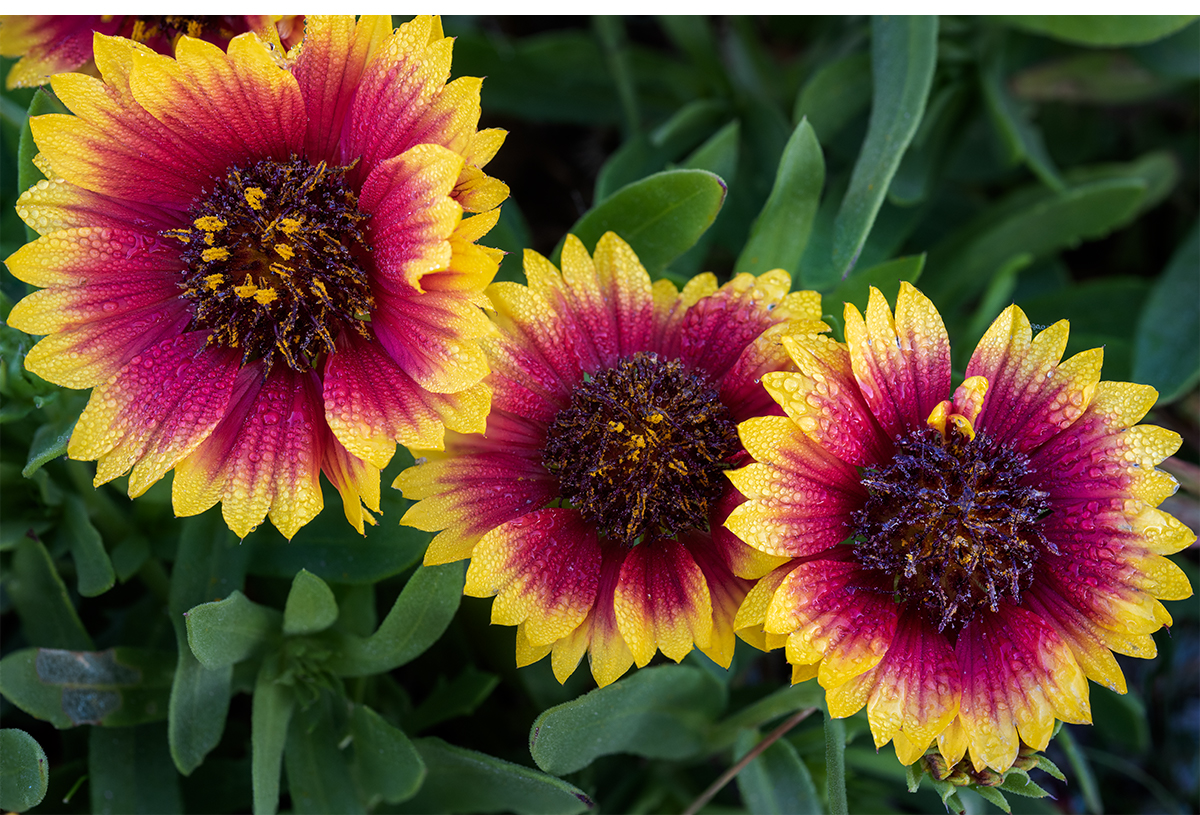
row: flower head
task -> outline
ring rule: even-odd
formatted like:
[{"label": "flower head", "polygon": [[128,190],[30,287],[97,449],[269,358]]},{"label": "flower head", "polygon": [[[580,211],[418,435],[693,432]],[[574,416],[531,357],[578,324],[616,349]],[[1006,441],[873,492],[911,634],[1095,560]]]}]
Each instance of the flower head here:
[{"label": "flower head", "polygon": [[975,769],[1008,770],[1022,746],[1044,750],[1056,721],[1090,722],[1087,678],[1124,693],[1126,683],[1112,652],[1151,658],[1156,653],[1151,633],[1172,620],[1159,599],[1182,599],[1192,593],[1186,576],[1164,556],[1188,545],[1196,536],[1156,506],[1177,487],[1170,476],[1154,468],[1181,444],[1175,432],[1137,425],[1157,396],[1150,386],[1100,381],[1102,351],[1093,349],[1060,362],[1068,338],[1065,320],[1035,336],[1019,307],[1009,307],[982,338],[952,399],[949,342],[933,303],[903,283],[894,315],[873,288],[865,317],[847,304],[845,345],[819,335],[783,341],[799,371],[765,375],[763,382],[788,416],[750,419],[738,428],[754,463],[729,475],[747,501],[731,513],[726,524],[749,545],[791,560],[762,577],[738,613],[738,631],[763,648],[785,645],[795,681],[817,676],[833,716],[849,716],[866,705],[877,747],[892,739],[902,763],[912,764],[935,742],[948,766],[969,754]]},{"label": "flower head", "polygon": [[496,307],[499,336],[486,338],[494,405],[483,436],[448,434],[446,449],[400,475],[395,485],[417,501],[402,522],[439,533],[424,558],[430,565],[471,557],[465,592],[474,596],[494,596],[492,622],[517,626],[518,664],[526,665],[552,652],[554,674],[563,682],[588,652],[593,675],[602,686],[615,680],[635,662],[643,667],[658,650],[678,661],[696,646],[724,666],[732,659],[734,614],[750,585],[732,572],[754,568],[744,559],[777,563],[740,543],[719,525],[728,509],[723,473],[742,453],[735,422],[776,410],[757,380],[788,365],[779,340],[792,334],[825,330],[815,292],[788,293],[790,281],[783,271],[739,276],[719,289],[711,273],[696,277],[680,292],[669,280],[653,283],[628,245],[611,232],[598,241],[593,259],[573,235],[564,242],[561,273],[535,252],[524,256],[528,286],[497,282],[488,291]]},{"label": "flower head", "polygon": [[347,518],[361,531],[379,505],[379,472],[399,444],[440,448],[445,427],[478,433],[488,409],[487,364],[477,340],[491,329],[481,307],[500,254],[474,244],[496,222],[507,188],[480,170],[503,142],[503,131],[477,131],[480,80],[466,77],[447,84],[452,46],[436,19],[419,18],[391,32],[389,18],[309,18],[304,44],[285,55],[254,34],[236,36],[226,52],[206,41],[183,36],[172,60],[127,39],[96,35],[94,52],[101,79],[66,73],[53,78],[54,91],[75,115],[46,115],[30,120],[45,179],[19,198],[18,214],[42,236],[6,260],[16,277],[41,288],[14,306],[8,322],[21,330],[46,336],[29,352],[25,366],[53,383],[94,390],[67,446],[71,458],[98,460],[97,485],[130,471],[129,493],[136,497],[174,467],[173,500],[177,515],[197,514],[220,502],[228,525],[244,536],[267,516],[289,538],[321,510],[320,472],[341,491]]},{"label": "flower head", "polygon": [[54,74],[82,69],[90,73],[95,72],[92,50],[94,33],[123,36],[144,44],[156,52],[171,55],[181,36],[200,38],[224,48],[235,35],[252,31],[286,49],[298,43],[303,33],[302,18],[294,15],[279,17],[263,15],[227,16],[196,16],[46,15],[0,15],[0,56],[22,58],[10,69],[6,82],[8,89],[46,84]]}]

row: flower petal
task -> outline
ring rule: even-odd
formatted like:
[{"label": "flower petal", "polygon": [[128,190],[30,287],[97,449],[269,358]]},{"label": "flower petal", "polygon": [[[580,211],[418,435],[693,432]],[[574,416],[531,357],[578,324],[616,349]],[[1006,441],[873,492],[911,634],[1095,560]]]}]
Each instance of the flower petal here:
[{"label": "flower petal", "polygon": [[326,420],[335,435],[351,454],[372,463],[375,468],[382,469],[391,459],[397,443],[416,449],[442,449],[445,427],[465,433],[483,432],[490,399],[488,387],[482,384],[453,394],[433,393],[422,387],[386,354],[380,345],[351,332],[345,332],[339,340],[339,348],[326,362],[323,392]]},{"label": "flower petal", "polygon": [[923,426],[933,408],[950,393],[950,344],[942,319],[931,301],[906,282],[901,282],[894,319],[882,292],[871,286],[866,320],[852,304],[845,305],[845,333],[854,373],[864,398],[886,432],[893,437]]},{"label": "flower petal", "polygon": [[194,332],[166,340],[133,357],[121,371],[94,389],[67,445],[70,458],[99,461],[95,482],[98,486],[134,468],[128,485],[131,498],[141,494],[199,445],[210,434],[224,415],[234,390],[237,361],[236,352],[204,348],[204,335]]},{"label": "flower petal", "polygon": [[543,509],[493,529],[475,546],[467,573],[465,594],[478,597],[497,596],[492,606],[492,623],[507,625],[523,624],[524,634],[533,646],[550,644],[570,633],[582,622],[596,601],[601,558],[600,546],[593,531],[573,509]]},{"label": "flower petal", "polygon": [[763,384],[792,420],[813,440],[842,460],[856,466],[866,466],[882,461],[890,449],[890,441],[882,432],[862,396],[853,375],[849,354],[846,347],[823,335],[812,335],[805,337],[784,336],[783,344],[799,370],[794,373],[773,373],[763,376]]},{"label": "flower petal", "polygon": [[711,600],[713,625],[709,644],[698,646],[702,652],[716,663],[726,669],[730,666],[736,641],[734,623],[739,607],[753,583],[735,576],[728,563],[728,557],[722,549],[727,546],[745,546],[730,535],[724,538],[697,533],[688,536],[682,543],[694,559],[704,576]]},{"label": "flower petal", "polygon": [[677,540],[661,539],[636,545],[626,554],[616,592],[615,608],[619,629],[639,667],[646,665],[658,650],[678,663],[696,645],[705,647],[709,646],[713,625],[713,611],[709,591],[703,573],[686,547]]},{"label": "flower petal", "polygon": [[318,478],[325,453],[326,436],[317,377],[311,373],[299,373],[279,364],[264,377],[259,364],[244,367],[239,375],[241,394],[231,405],[227,415],[202,445],[177,466],[171,492],[177,515],[186,516],[201,513],[220,501],[226,524],[241,537],[245,537],[269,515],[272,522],[288,540],[321,511],[324,502]]},{"label": "flower petal", "polygon": [[1055,717],[1069,723],[1090,723],[1087,681],[1066,644],[1048,624],[1030,611],[1004,604],[998,614],[980,614],[968,623],[959,635],[956,651],[963,676],[961,722],[967,733],[972,761],[978,772],[986,766],[1003,773],[1014,763],[1021,741],[1037,750],[1044,750],[1052,733]]},{"label": "flower petal", "polygon": [[374,525],[375,520],[370,511],[380,513],[380,470],[369,462],[354,456],[334,437],[325,444],[325,454],[321,468],[342,497],[344,512],[348,521],[360,534],[364,534],[364,523]]},{"label": "flower petal", "polygon": [[604,687],[619,679],[634,663],[633,655],[620,632],[614,605],[616,589],[625,552],[618,547],[603,547],[603,560],[600,568],[596,602],[585,620],[570,634],[555,643],[552,656],[552,667],[558,681],[564,682],[573,672],[584,652],[588,654],[591,673],[599,686]]}]

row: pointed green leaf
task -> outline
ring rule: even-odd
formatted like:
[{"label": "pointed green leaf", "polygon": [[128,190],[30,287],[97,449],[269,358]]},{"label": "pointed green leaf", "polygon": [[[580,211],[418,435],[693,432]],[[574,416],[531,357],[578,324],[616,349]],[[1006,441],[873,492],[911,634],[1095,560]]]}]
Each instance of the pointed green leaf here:
[{"label": "pointed green leaf", "polygon": [[236,590],[224,600],[198,605],[186,613],[186,622],[189,647],[203,666],[212,669],[234,664],[248,658],[261,650],[272,636],[279,633],[282,615],[278,611],[252,602]]},{"label": "pointed green leaf", "polygon": [[1010,815],[1011,815],[1011,808],[1003,794],[994,788],[976,786],[971,789],[978,795]]},{"label": "pointed green leaf", "polygon": [[288,635],[295,635],[317,633],[328,628],[336,621],[338,614],[338,607],[332,591],[322,579],[302,568],[294,579],[286,601],[283,619],[283,634]]},{"label": "pointed green leaf", "polygon": [[830,143],[846,124],[868,108],[872,98],[871,56],[866,53],[855,53],[827,63],[817,70],[805,84],[797,98],[792,121],[808,119],[818,138]]},{"label": "pointed green leaf", "polygon": [[79,593],[86,597],[93,597],[104,593],[115,584],[116,576],[99,532],[91,522],[86,505],[77,495],[70,494],[65,497],[64,510],[64,522],[59,531],[60,539],[65,538],[72,554],[76,569]]},{"label": "pointed green leaf", "polygon": [[20,618],[26,638],[35,645],[88,651],[94,647],[71,602],[66,588],[42,542],[23,535],[18,541],[6,587]]},{"label": "pointed green leaf", "polygon": [[790,273],[797,284],[803,284],[800,263],[819,205],[825,177],[825,167],[820,145],[812,128],[806,120],[802,120],[788,141],[779,164],[771,193],[751,230],[750,237],[736,262],[735,273],[748,273],[758,275],[775,268],[782,268]]},{"label": "pointed green leaf", "polygon": [[1031,798],[1042,798],[1047,797],[1049,793],[1031,780],[1026,772],[1019,770],[1012,770],[1006,774],[1003,782],[998,788],[1003,791]]},{"label": "pointed green leaf", "polygon": [[[335,698],[325,692],[318,701],[306,707],[298,707],[294,710],[288,734],[284,757],[290,795],[295,812],[322,815],[326,813],[359,813],[366,811],[359,798],[348,762],[348,754],[339,748],[344,733],[334,726],[332,707]],[[337,704],[345,704],[339,698]]]},{"label": "pointed green leaf", "polygon": [[458,562],[437,566],[419,566],[410,579],[376,632],[367,639],[344,633],[338,641],[340,656],[330,665],[339,676],[363,676],[390,670],[416,658],[439,638],[451,621],[460,603],[465,577],[465,563]]},{"label": "pointed green leaf", "polygon": [[[784,739],[779,739],[748,764],[737,776],[737,784],[746,808],[752,813],[776,813],[783,815],[794,813],[821,813],[823,809],[821,801],[807,767],[800,759],[794,747]],[[761,736],[753,731],[743,731],[737,742],[733,758],[740,760],[761,740]]]},{"label": "pointed green leaf", "polygon": [[[739,120],[734,120],[724,126],[681,162],[680,168],[706,170],[723,179],[728,186],[736,185],[737,171],[739,162],[741,129]],[[724,208],[714,221],[714,227],[704,232],[693,246],[673,261],[663,276],[672,279],[677,285],[684,286],[690,277],[701,271],[725,212]]]},{"label": "pointed green leaf", "polygon": [[994,125],[1007,149],[1011,162],[1024,161],[1032,172],[1048,186],[1057,191],[1064,190],[1065,184],[1048,152],[1041,132],[1009,94],[1004,73],[1003,51],[1001,43],[997,40],[986,55],[981,73],[983,96]]},{"label": "pointed green leaf", "polygon": [[26,464],[22,471],[22,475],[27,478],[47,463],[67,453],[67,444],[84,405],[81,401],[79,412],[74,412],[41,425],[35,433],[29,449]]},{"label": "pointed green leaf", "polygon": [[593,807],[593,802],[582,790],[556,777],[474,751],[454,746],[434,737],[413,740],[427,769],[425,780],[416,796],[400,806],[398,811],[411,813],[454,812],[460,813],[513,812],[519,815],[573,815]]},{"label": "pointed green leaf", "polygon": [[1001,15],[998,19],[1016,28],[1075,44],[1093,46],[1114,46],[1144,44],[1163,38],[1183,28],[1197,18],[1193,15],[1090,15]]},{"label": "pointed green leaf", "polygon": [[352,711],[350,725],[354,749],[356,777],[361,788],[372,798],[377,797],[390,803],[398,803],[412,797],[420,787],[426,775],[425,765],[416,749],[404,732],[390,724],[368,707],[356,704]]},{"label": "pointed green leaf", "polygon": [[257,673],[252,702],[251,730],[253,806],[254,815],[274,815],[278,807],[281,768],[292,714],[295,703],[295,695],[291,687],[278,682],[278,667],[274,659],[269,658],[264,660]]},{"label": "pointed green leaf", "polygon": [[175,813],[184,811],[178,775],[168,753],[165,722],[131,727],[90,727],[88,743],[88,780],[92,813],[118,815],[162,813]]},{"label": "pointed green leaf", "polygon": [[825,289],[853,268],[906,149],[921,122],[930,88],[937,57],[937,18],[925,16],[901,17],[874,17],[872,24],[872,54],[873,100],[868,131],[835,222],[831,266],[826,269],[814,269],[808,285]]},{"label": "pointed green leaf", "polygon": [[562,775],[584,768],[599,756],[617,753],[630,753],[647,757],[680,759],[694,755],[702,749],[713,721],[725,705],[725,687],[706,671],[682,665],[666,665],[640,671],[604,688],[599,688],[575,700],[544,711],[534,722],[530,738],[530,751],[536,764],[547,772]]},{"label": "pointed green leaf", "polygon": [[692,246],[711,224],[720,210],[727,189],[722,179],[704,170],[681,170],[661,172],[622,188],[582,217],[570,230],[592,252],[602,234],[612,230],[630,244],[649,273],[655,277],[674,260]]},{"label": "pointed green leaf", "polygon": [[1160,392],[1160,404],[1168,403],[1181,397],[1200,381],[1200,347],[1195,340],[1200,334],[1200,314],[1194,306],[1200,298],[1200,225],[1196,225],[1178,247],[1160,278],[1155,283],[1141,312],[1135,342],[1133,380],[1154,386]]},{"label": "pointed green leaf", "polygon": [[170,695],[168,736],[172,756],[179,771],[189,776],[219,742],[223,733],[231,695],[232,665],[209,669],[200,664],[187,643],[186,611],[212,597],[228,595],[242,586],[248,554],[225,524],[219,511],[211,511],[184,521],[171,577],[168,602],[177,643],[177,665]]},{"label": "pointed green leaf", "polygon": [[2,729],[0,733],[0,809],[5,811],[22,812],[39,804],[44,797],[48,786],[49,767],[44,751],[34,738],[20,729]]},{"label": "pointed green leaf", "polygon": [[1101,237],[1126,222],[1137,213],[1147,190],[1147,182],[1139,178],[1115,178],[1083,183],[1060,193],[1032,194],[1024,189],[986,210],[969,224],[932,251],[922,281],[924,290],[944,311],[954,309],[978,294],[996,273],[1018,255],[1027,254],[1036,259],[1063,248],[1075,246],[1081,241]]}]

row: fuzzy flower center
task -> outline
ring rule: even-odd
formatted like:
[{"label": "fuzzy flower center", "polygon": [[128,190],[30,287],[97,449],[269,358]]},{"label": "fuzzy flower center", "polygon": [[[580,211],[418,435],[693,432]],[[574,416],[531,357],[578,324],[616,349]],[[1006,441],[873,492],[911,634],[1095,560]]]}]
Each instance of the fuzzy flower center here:
[{"label": "fuzzy flower center", "polygon": [[262,358],[268,369],[279,359],[297,372],[312,369],[320,355],[332,352],[338,331],[349,327],[368,337],[367,323],[374,301],[361,261],[369,250],[360,225],[369,217],[358,209],[356,196],[344,183],[345,168],[294,158],[286,162],[267,159],[245,168],[232,168],[189,212],[192,227],[163,233],[182,243],[181,258],[187,265],[182,286],[193,307],[193,329],[209,331],[208,343],[243,350],[243,363]]},{"label": "fuzzy flower center", "polygon": [[672,537],[689,529],[707,529],[709,505],[722,491],[727,460],[740,448],[735,424],[712,383],[703,374],[687,371],[680,360],[663,361],[655,353],[638,353],[578,384],[568,407],[558,413],[549,429],[542,463],[559,478],[561,495],[604,535],[627,546],[664,534]]},{"label": "fuzzy flower center", "polygon": [[861,565],[882,571],[894,577],[897,601],[920,603],[940,630],[957,632],[983,607],[995,612],[1002,599],[1017,603],[1032,579],[1032,573],[1041,551],[1056,551],[1039,530],[1038,522],[1048,509],[1047,494],[1022,483],[1031,470],[1028,457],[1003,445],[990,445],[983,436],[972,440],[952,428],[945,437],[929,427],[897,439],[895,455],[888,465],[863,470],[862,483],[870,496],[854,517],[856,528],[854,551]]},{"label": "fuzzy flower center", "polygon": [[220,18],[207,16],[151,15],[134,18],[130,38],[138,42],[146,42],[160,36],[172,41],[182,35],[193,37],[201,37],[206,31],[220,28]]}]

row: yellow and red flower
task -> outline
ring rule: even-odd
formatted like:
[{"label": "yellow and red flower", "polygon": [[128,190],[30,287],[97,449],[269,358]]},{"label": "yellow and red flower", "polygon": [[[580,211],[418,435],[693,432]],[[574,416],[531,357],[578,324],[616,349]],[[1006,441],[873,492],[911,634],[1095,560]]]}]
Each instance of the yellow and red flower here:
[{"label": "yellow and red flower", "polygon": [[184,35],[202,39],[225,48],[231,39],[241,33],[254,32],[284,48],[290,48],[299,42],[303,33],[303,18],[295,15],[283,16],[254,15],[204,16],[42,15],[0,15],[0,56],[22,57],[10,70],[5,83],[9,89],[46,84],[57,73],[81,70],[90,73],[95,72],[92,50],[94,33],[131,38],[162,54],[171,55],[178,40]]},{"label": "yellow and red flower", "polygon": [[130,471],[129,494],[136,497],[174,467],[173,500],[177,515],[192,515],[219,503],[232,530],[244,536],[267,516],[289,538],[322,509],[321,471],[341,492],[347,517],[360,531],[379,505],[379,473],[399,444],[439,448],[445,428],[481,432],[490,401],[479,338],[491,330],[482,308],[500,253],[475,244],[496,222],[507,188],[480,170],[502,144],[504,131],[478,130],[480,79],[448,81],[452,43],[436,19],[418,18],[392,32],[389,17],[309,18],[303,45],[286,54],[253,33],[236,36],[226,52],[203,40],[181,37],[173,60],[130,40],[96,34],[94,53],[101,80],[75,72],[54,77],[53,90],[75,115],[46,115],[30,120],[45,179],[19,197],[17,212],[42,235],[6,260],[14,276],[41,288],[14,306],[8,322],[23,331],[45,336],[25,359],[28,369],[61,386],[94,389],[68,444],[71,458],[98,460],[97,485]]},{"label": "yellow and red flower", "polygon": [[1112,652],[1148,658],[1156,653],[1151,633],[1172,620],[1159,599],[1183,599],[1193,592],[1183,572],[1165,557],[1196,539],[1189,529],[1156,508],[1177,486],[1157,465],[1179,447],[1180,437],[1163,428],[1136,425],[1158,397],[1148,385],[1100,381],[1102,350],[1086,351],[1061,362],[1069,328],[1064,320],[1036,335],[1019,307],[1008,307],[982,339],[951,399],[950,342],[933,303],[903,283],[894,316],[880,292],[872,289],[866,316],[847,304],[845,345],[819,335],[784,339],[798,372],[767,374],[762,380],[788,416],[750,419],[738,431],[755,462],[729,475],[747,501],[729,515],[727,526],[759,551],[791,559],[763,576],[742,605],[736,623],[740,633],[763,648],[785,647],[795,682],[817,676],[833,717],[849,716],[865,706],[877,747],[891,740],[902,763],[912,764],[934,743],[949,766],[969,755],[976,770],[1007,771],[1024,745],[1044,750],[1056,721],[1090,722],[1087,678],[1124,693],[1126,683]]},{"label": "yellow and red flower", "polygon": [[555,675],[564,682],[587,652],[598,684],[612,683],[635,663],[643,667],[658,650],[678,662],[695,646],[726,667],[733,655],[733,617],[750,584],[733,573],[752,568],[742,560],[780,562],[747,548],[720,526],[729,506],[724,471],[739,458],[735,422],[777,410],[757,380],[789,364],[780,344],[782,337],[825,330],[816,292],[789,293],[790,279],[781,269],[756,277],[744,273],[719,289],[712,274],[699,275],[680,291],[669,281],[652,282],[630,247],[611,232],[597,242],[594,259],[574,236],[566,237],[561,272],[533,251],[524,256],[528,286],[498,282],[487,290],[496,308],[499,336],[485,338],[494,403],[483,436],[448,435],[445,450],[400,474],[395,485],[416,500],[402,522],[437,534],[426,553],[427,565],[470,558],[465,593],[495,597],[492,622],[517,626],[517,663],[527,665],[551,653]]}]

